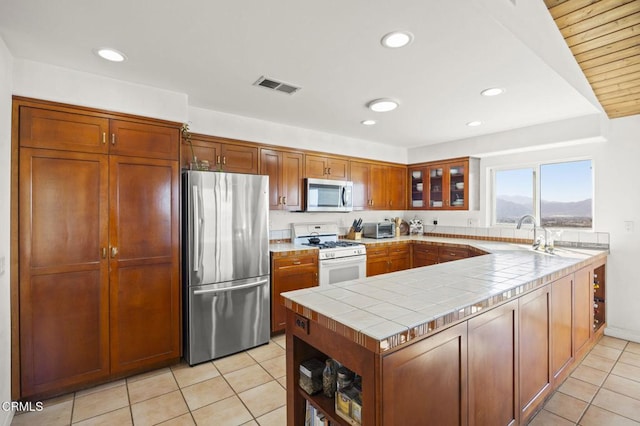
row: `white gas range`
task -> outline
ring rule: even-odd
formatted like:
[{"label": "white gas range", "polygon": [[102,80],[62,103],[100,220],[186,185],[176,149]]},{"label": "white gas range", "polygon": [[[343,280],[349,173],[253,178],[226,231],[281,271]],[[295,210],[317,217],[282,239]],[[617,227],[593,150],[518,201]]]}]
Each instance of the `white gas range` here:
[{"label": "white gas range", "polygon": [[362,244],[350,241],[338,240],[338,225],[334,223],[301,223],[292,225],[293,245],[312,247],[317,247],[319,251],[319,286],[325,286],[345,281],[366,277],[366,247]]}]

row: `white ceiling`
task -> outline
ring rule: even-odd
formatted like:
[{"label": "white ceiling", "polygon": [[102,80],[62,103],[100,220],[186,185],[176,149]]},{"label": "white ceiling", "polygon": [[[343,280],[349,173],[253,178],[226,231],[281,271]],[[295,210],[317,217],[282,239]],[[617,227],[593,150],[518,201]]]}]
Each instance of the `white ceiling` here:
[{"label": "white ceiling", "polygon": [[[322,0],[239,0],[231,1],[209,0],[4,0],[0,2],[0,32],[13,56],[188,94],[189,105],[403,147],[414,147],[466,138],[599,112],[597,108],[532,50],[476,0]],[[413,44],[396,50],[381,47],[380,38],[391,30],[408,30],[414,34]],[[298,94],[288,95],[252,85],[262,75],[302,87]],[[364,106],[369,100],[382,97],[399,99],[401,107],[389,113],[373,113]],[[125,63],[109,63],[92,54],[92,49],[105,46],[116,48],[129,56]],[[542,0],[539,7],[527,17],[529,24],[546,28],[551,20]],[[506,94],[493,98],[481,97],[480,90],[496,86],[506,88]],[[559,35],[556,54],[571,55]],[[506,9],[515,7],[515,0],[492,0]],[[379,123],[368,128],[359,122],[372,117]],[[471,128],[464,124],[475,119],[483,121],[483,126]]]}]

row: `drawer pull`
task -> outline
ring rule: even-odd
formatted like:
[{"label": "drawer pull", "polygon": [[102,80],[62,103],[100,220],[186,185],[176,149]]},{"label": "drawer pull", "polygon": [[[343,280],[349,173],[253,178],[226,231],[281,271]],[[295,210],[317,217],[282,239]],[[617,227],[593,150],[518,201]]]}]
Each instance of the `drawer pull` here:
[{"label": "drawer pull", "polygon": [[301,261],[294,261],[293,263],[294,265],[298,265],[301,264]]}]

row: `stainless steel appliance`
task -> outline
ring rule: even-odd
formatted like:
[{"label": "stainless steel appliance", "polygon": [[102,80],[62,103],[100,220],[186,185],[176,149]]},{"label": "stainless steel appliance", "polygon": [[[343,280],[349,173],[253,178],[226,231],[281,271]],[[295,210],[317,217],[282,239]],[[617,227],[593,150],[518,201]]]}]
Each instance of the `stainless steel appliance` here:
[{"label": "stainless steel appliance", "polygon": [[378,239],[383,238],[391,238],[395,237],[395,223],[390,221],[383,221],[385,222],[367,223],[363,224],[362,236],[368,238],[374,238]]},{"label": "stainless steel appliance", "polygon": [[299,224],[292,224],[292,231],[294,245],[301,245],[319,248],[319,283],[321,287],[345,281],[366,277],[366,249],[363,244],[338,239],[338,226],[334,223],[303,223]]},{"label": "stainless steel appliance", "polygon": [[309,178],[305,178],[305,210],[311,212],[347,212],[352,211],[353,207],[352,192],[354,184],[350,181],[343,181]]},{"label": "stainless steel appliance", "polygon": [[270,333],[270,269],[268,239],[268,176],[201,171],[184,171],[183,176],[183,249],[184,357],[190,365],[217,358],[269,342]]}]

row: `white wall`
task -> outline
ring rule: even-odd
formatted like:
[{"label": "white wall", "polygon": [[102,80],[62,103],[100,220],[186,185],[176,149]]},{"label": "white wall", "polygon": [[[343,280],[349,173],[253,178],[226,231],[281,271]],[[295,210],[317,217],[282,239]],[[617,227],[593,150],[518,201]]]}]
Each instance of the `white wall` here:
[{"label": "white wall", "polygon": [[[4,259],[5,271],[0,277],[0,403],[11,401],[11,351],[10,290],[10,273],[9,266],[10,244],[10,194],[11,152],[11,120],[12,58],[2,38],[0,38],[0,258]],[[0,404],[0,425],[9,425],[13,416],[13,412],[3,411]]]}]

